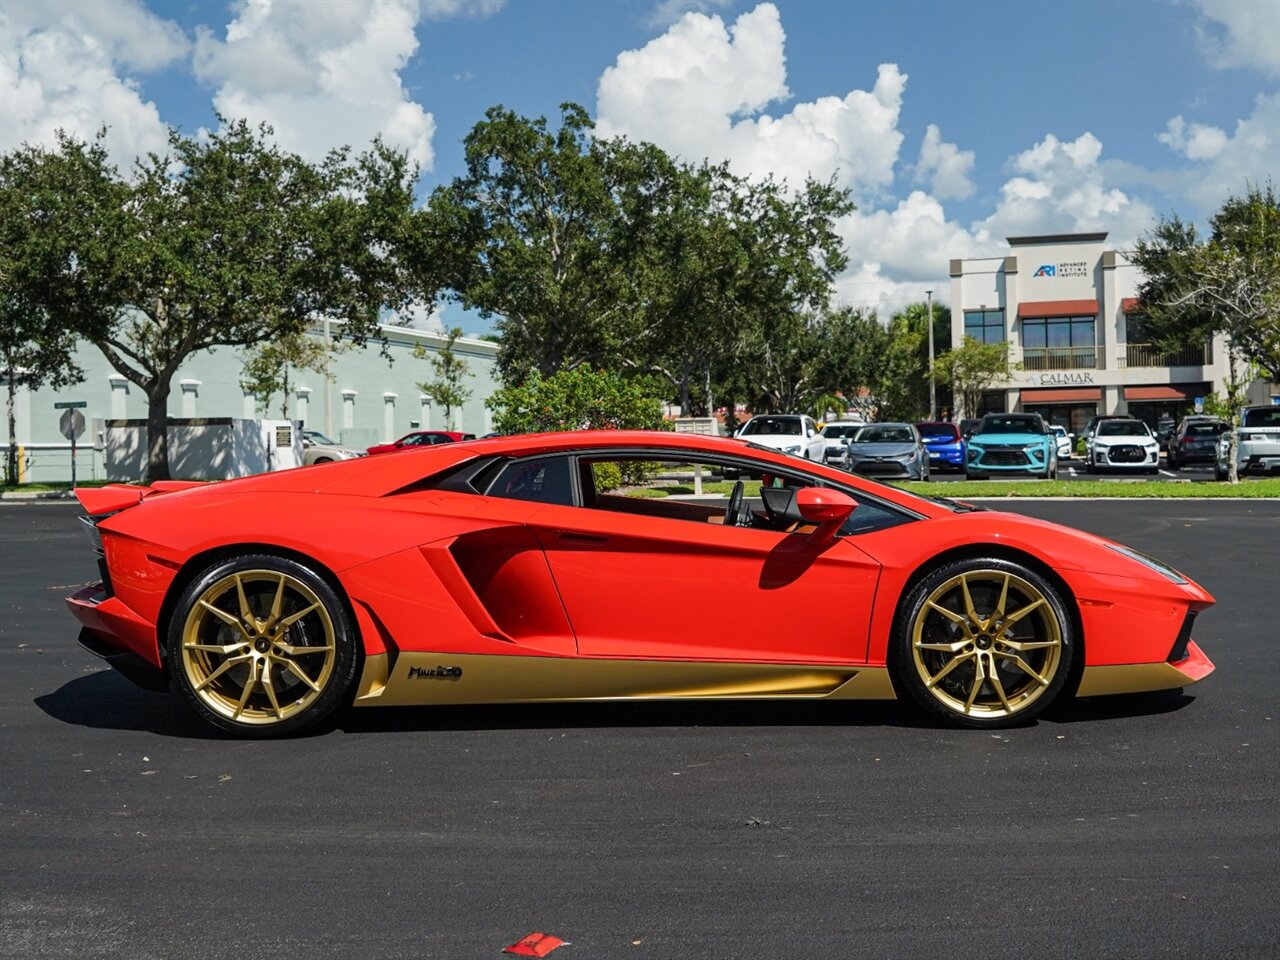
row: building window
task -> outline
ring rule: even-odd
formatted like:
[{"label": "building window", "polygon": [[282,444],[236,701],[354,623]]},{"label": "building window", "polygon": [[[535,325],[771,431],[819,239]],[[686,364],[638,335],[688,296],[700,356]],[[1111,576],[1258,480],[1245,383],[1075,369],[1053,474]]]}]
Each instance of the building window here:
[{"label": "building window", "polygon": [[1003,310],[964,311],[964,335],[986,344],[1006,342],[1006,332],[1004,314]]},{"label": "building window", "polygon": [[1053,370],[1094,369],[1099,367],[1096,339],[1096,318],[1092,316],[1072,317],[1024,318],[1022,324],[1023,365],[1028,370]]}]

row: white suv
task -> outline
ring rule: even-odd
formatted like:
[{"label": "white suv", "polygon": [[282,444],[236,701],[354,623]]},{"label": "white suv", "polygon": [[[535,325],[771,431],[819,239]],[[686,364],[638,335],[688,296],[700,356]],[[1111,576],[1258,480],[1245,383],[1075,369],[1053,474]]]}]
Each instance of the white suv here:
[{"label": "white suv", "polygon": [[761,414],[753,417],[734,435],[739,439],[755,443],[791,455],[819,463],[823,462],[826,440],[820,435],[814,419],[804,414]]},{"label": "white suv", "polygon": [[[1237,456],[1237,474],[1280,472],[1280,404],[1245,407],[1241,410]],[[1220,436],[1215,474],[1218,480],[1225,480],[1229,474],[1229,454],[1230,430]]]}]

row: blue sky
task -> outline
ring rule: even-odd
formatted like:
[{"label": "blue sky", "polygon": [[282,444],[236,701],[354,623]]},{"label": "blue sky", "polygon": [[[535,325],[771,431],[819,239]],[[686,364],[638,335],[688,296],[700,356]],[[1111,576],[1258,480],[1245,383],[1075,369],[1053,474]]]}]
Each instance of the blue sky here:
[{"label": "blue sky", "polygon": [[1001,254],[1006,236],[1102,229],[1122,248],[1170,211],[1199,221],[1249,181],[1280,180],[1280,3],[1276,0],[913,2],[606,0],[250,0],[232,3],[159,0],[7,0],[0,10],[0,149],[49,140],[59,125],[85,137],[107,123],[109,146],[118,162],[163,144],[165,124],[193,133],[217,124],[215,111],[273,124],[283,145],[314,158],[343,142],[362,147],[377,133],[421,161],[423,192],[461,172],[461,139],[491,104],[553,118],[565,99],[585,105],[604,134],[651,140],[688,160],[727,160],[743,175],[834,178],[852,191],[859,209],[839,225],[852,261],[836,286],[837,299],[889,313],[931,288],[945,301],[948,259]]}]

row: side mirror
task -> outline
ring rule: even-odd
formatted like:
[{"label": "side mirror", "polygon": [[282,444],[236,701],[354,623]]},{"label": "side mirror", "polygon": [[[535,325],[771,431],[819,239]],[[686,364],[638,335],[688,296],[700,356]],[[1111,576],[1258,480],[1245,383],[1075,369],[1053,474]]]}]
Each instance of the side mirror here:
[{"label": "side mirror", "polygon": [[804,521],[819,524],[819,529],[812,535],[817,538],[832,538],[856,507],[856,501],[843,492],[829,488],[807,487],[794,491],[794,507]]}]

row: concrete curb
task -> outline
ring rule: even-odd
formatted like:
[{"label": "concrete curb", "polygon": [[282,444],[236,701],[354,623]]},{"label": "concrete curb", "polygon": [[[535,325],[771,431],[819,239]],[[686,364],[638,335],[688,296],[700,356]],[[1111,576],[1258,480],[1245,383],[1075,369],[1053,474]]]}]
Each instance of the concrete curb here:
[{"label": "concrete curb", "polygon": [[7,491],[0,494],[0,501],[20,501],[71,502],[76,502],[74,497],[70,491],[55,491],[33,492]]}]

